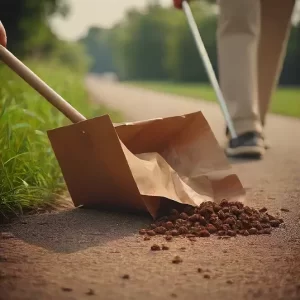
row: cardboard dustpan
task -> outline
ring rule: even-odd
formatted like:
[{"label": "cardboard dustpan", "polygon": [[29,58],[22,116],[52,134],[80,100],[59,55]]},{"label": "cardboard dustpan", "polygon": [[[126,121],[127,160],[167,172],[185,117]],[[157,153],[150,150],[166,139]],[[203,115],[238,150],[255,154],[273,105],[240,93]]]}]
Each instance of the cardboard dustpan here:
[{"label": "cardboard dustpan", "polygon": [[75,124],[70,125],[48,131],[48,136],[75,206],[92,206],[97,205],[130,211],[148,211],[154,218],[158,216],[160,209],[175,202],[196,206],[205,201],[219,202],[225,198],[231,201],[243,201],[245,193],[241,183],[238,178],[233,172],[222,150],[219,146],[207,122],[201,112],[197,112],[185,115],[131,123],[113,124],[110,117],[106,115],[87,120],[59,95],[49,87],[6,49],[1,46],[0,54],[4,62],[59,110]]}]

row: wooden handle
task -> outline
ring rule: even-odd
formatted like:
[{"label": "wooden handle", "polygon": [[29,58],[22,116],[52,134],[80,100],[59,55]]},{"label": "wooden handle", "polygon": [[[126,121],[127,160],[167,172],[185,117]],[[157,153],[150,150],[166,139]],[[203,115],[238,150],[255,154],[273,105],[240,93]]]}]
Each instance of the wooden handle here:
[{"label": "wooden handle", "polygon": [[60,111],[70,120],[74,123],[86,120],[86,118],[82,115],[65,100],[57,93],[51,88],[34,73],[17,58],[9,51],[4,47],[0,45],[0,56],[5,64],[8,66],[34,89],[44,97],[48,101],[55,107]]}]

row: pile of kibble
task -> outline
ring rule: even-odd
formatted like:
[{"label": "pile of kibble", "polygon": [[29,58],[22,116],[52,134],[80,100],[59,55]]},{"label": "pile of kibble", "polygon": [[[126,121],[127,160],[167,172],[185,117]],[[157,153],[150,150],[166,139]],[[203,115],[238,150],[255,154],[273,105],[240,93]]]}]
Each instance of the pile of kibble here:
[{"label": "pile of kibble", "polygon": [[167,215],[158,219],[146,229],[142,229],[138,232],[142,235],[145,235],[145,240],[149,240],[151,236],[159,235],[163,235],[167,241],[171,241],[175,236],[184,236],[194,241],[198,237],[208,237],[213,234],[223,237],[232,237],[238,235],[249,236],[247,235],[271,234],[272,228],[279,227],[283,220],[268,213],[267,208],[256,209],[245,206],[240,202],[230,202],[223,200],[219,205],[212,202],[203,202],[199,207],[183,206],[181,210],[172,209]]}]

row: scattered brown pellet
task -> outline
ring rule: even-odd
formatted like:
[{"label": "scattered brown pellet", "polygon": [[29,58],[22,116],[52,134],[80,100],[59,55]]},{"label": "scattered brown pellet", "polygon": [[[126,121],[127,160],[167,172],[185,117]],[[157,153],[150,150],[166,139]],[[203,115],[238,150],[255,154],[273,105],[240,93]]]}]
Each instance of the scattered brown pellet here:
[{"label": "scattered brown pellet", "polygon": [[177,256],[176,255],[172,261],[173,264],[178,264],[183,262],[184,261],[180,258],[182,257]]},{"label": "scattered brown pellet", "polygon": [[264,223],[268,223],[269,221],[269,217],[267,215],[263,215],[260,220],[260,222]]},{"label": "scattered brown pellet", "polygon": [[150,236],[145,236],[144,239],[144,241],[148,241],[151,240]]},{"label": "scattered brown pellet", "polygon": [[197,271],[198,273],[202,273],[203,271],[203,269],[202,268],[198,268]]},{"label": "scattered brown pellet", "polygon": [[216,204],[215,206],[214,204],[214,210],[216,213],[220,211],[222,208],[222,207]]},{"label": "scattered brown pellet", "polygon": [[216,233],[217,232],[217,228],[213,225],[212,224],[208,224],[206,227],[207,231],[212,234]]},{"label": "scattered brown pellet", "polygon": [[168,235],[164,238],[168,241],[172,241],[173,239],[174,238],[170,235]]},{"label": "scattered brown pellet", "polygon": [[178,236],[179,234],[177,230],[172,230],[171,232],[172,236]]},{"label": "scattered brown pellet", "polygon": [[73,289],[68,287],[62,287],[62,289],[61,287],[62,291],[66,292],[70,292],[74,290]]},{"label": "scattered brown pellet", "polygon": [[125,274],[121,277],[124,279],[130,279],[130,278],[129,274]]},{"label": "scattered brown pellet", "polygon": [[181,247],[180,249],[181,251],[185,251],[186,249],[186,247]]},{"label": "scattered brown pellet", "polygon": [[204,274],[204,276],[203,277],[207,279],[210,279],[210,275],[208,274]]},{"label": "scattered brown pellet", "polygon": [[[219,205],[210,201],[201,203],[201,205],[194,207],[187,205],[183,205],[181,209],[173,209],[166,215],[159,218],[146,229],[141,229],[140,234],[147,236],[163,235],[167,241],[171,241],[173,237],[186,238],[193,242],[200,237],[208,237],[215,234],[221,237],[228,238],[238,235],[248,236],[250,234],[270,234],[274,227],[283,227],[283,220],[278,215],[274,216],[268,213],[266,208],[257,209],[246,206],[239,202],[228,202],[225,198]],[[288,210],[283,207],[283,211]]]},{"label": "scattered brown pellet", "polygon": [[88,295],[95,295],[95,293],[93,289],[89,289],[89,291],[85,294]]},{"label": "scattered brown pellet", "polygon": [[223,199],[220,204],[221,207],[224,207],[229,205],[228,201],[225,199]]},{"label": "scattered brown pellet", "polygon": [[229,207],[225,207],[221,210],[226,214],[227,212],[228,214],[230,210]]},{"label": "scattered brown pellet", "polygon": [[230,237],[236,236],[236,232],[232,230],[228,230],[227,234],[229,235],[227,236],[232,236]]},{"label": "scattered brown pellet", "polygon": [[194,214],[188,218],[190,220],[188,221],[194,222],[198,221],[200,218],[201,217],[197,214]]},{"label": "scattered brown pellet", "polygon": [[157,251],[161,250],[160,246],[156,244],[154,244],[151,246],[151,250],[153,251]]},{"label": "scattered brown pellet", "polygon": [[233,284],[233,281],[231,280],[227,280],[226,283],[229,284]]},{"label": "scattered brown pellet", "polygon": [[258,230],[255,228],[253,227],[249,229],[249,234],[252,235],[253,235],[257,234]]},{"label": "scattered brown pellet", "polygon": [[171,221],[167,221],[169,222],[166,222],[165,226],[166,230],[167,228],[168,230],[173,229],[174,226],[172,222]]},{"label": "scattered brown pellet", "polygon": [[152,230],[148,230],[147,233],[149,236],[154,236],[157,234]]},{"label": "scattered brown pellet", "polygon": [[286,212],[290,212],[290,210],[286,208],[281,208],[281,211]]},{"label": "scattered brown pellet", "polygon": [[161,226],[157,227],[154,229],[154,231],[157,235],[158,234],[163,234],[167,231],[165,227]]},{"label": "scattered brown pellet", "polygon": [[270,223],[271,226],[274,227],[279,227],[280,223],[279,220],[271,220]]},{"label": "scattered brown pellet", "polygon": [[186,226],[182,226],[178,228],[178,233],[181,234],[187,234],[188,232],[188,228]]},{"label": "scattered brown pellet", "polygon": [[169,250],[169,247],[165,245],[162,245],[162,250]]},{"label": "scattered brown pellet", "polygon": [[223,236],[227,233],[223,230],[219,230],[221,231],[218,231],[218,235],[221,236]]},{"label": "scattered brown pellet", "polygon": [[235,218],[229,217],[226,219],[225,219],[224,223],[230,225],[234,225],[236,223],[234,219]]},{"label": "scattered brown pellet", "polygon": [[267,212],[267,208],[263,207],[264,208],[259,209],[259,213],[260,212],[262,213]]},{"label": "scattered brown pellet", "polygon": [[180,218],[184,220],[190,219],[189,218],[189,217],[186,213],[182,212],[180,215]]},{"label": "scattered brown pellet", "polygon": [[267,213],[265,214],[268,216],[269,220],[275,220],[277,219],[273,216]]},{"label": "scattered brown pellet", "polygon": [[204,229],[200,231],[199,234],[200,237],[209,237],[210,235],[210,233],[206,230]]}]

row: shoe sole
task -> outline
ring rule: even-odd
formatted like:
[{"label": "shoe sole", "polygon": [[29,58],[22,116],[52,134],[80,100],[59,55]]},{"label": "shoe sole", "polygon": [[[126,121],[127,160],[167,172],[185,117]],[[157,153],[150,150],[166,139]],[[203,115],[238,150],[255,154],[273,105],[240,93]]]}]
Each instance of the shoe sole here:
[{"label": "shoe sole", "polygon": [[227,156],[232,157],[251,158],[261,158],[265,153],[266,152],[264,148],[263,147],[255,146],[242,146],[244,147],[232,148],[227,148],[225,152],[226,152]]}]

